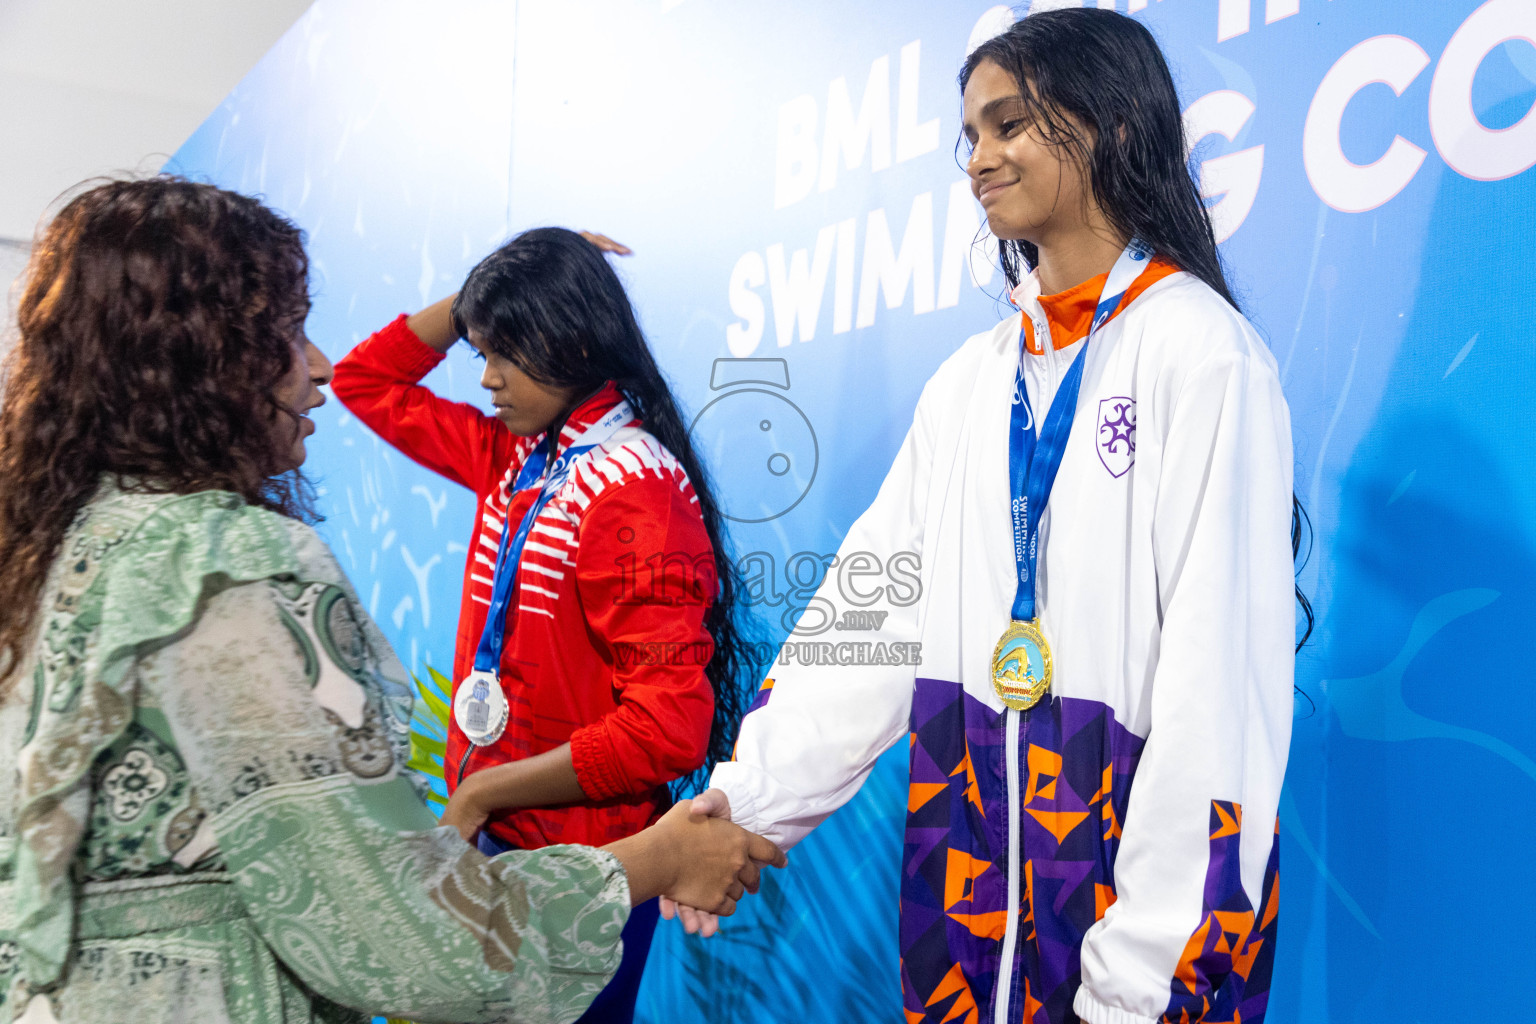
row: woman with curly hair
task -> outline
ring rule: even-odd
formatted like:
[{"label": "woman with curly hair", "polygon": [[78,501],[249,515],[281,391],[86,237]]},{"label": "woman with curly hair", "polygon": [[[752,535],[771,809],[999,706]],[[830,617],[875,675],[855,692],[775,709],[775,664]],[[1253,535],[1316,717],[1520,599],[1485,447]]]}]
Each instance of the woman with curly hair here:
[{"label": "woman with curly hair", "polygon": [[7,599],[0,607],[0,763],[15,764],[15,784],[0,787],[0,1024],[12,1021],[360,1021],[375,1013],[459,1020],[571,1020],[614,972],[628,908],[663,892],[693,895],[728,910],[758,876],[753,860],[778,859],[770,843],[680,807],[648,831],[598,849],[566,845],[487,858],[437,823],[402,770],[410,697],[402,669],[314,529],[309,488],[299,469],[331,366],[305,335],[308,267],[299,230],[254,200],[205,185],[160,178],[100,185],[70,201],[43,233],[28,269],[0,416],[0,557]]}]

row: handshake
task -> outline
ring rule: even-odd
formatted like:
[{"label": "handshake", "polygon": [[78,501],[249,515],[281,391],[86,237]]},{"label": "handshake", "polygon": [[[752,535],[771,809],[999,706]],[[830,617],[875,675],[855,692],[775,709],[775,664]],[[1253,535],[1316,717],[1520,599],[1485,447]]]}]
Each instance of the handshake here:
[{"label": "handshake", "polygon": [[637,905],[655,895],[661,898],[661,914],[668,919],[680,916],[688,933],[715,934],[719,916],[730,916],[744,895],[758,890],[762,866],[783,867],[787,864],[786,855],[772,842],[730,823],[730,805],[723,791],[711,789],[695,798],[678,803],[654,825],[640,833],[603,847],[622,862],[629,877],[632,903]]}]

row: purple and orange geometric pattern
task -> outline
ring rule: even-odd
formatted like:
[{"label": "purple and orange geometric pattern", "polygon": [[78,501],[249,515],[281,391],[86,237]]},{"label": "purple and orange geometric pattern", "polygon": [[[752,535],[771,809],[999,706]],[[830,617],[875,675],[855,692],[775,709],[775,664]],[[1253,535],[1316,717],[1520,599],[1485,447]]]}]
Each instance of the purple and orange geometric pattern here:
[{"label": "purple and orange geometric pattern", "polygon": [[1119,724],[1106,704],[1055,697],[1020,716],[1020,906],[1007,906],[1007,774],[1004,718],[949,681],[917,679],[911,721],[911,775],[901,898],[900,939],[904,1008],[908,1024],[979,1024],[990,1020],[1006,925],[1012,912],[1020,915],[1012,976],[1011,1017],[1029,1024],[1076,1024],[1071,1005],[1080,981],[1080,947],[1083,936],[1114,901],[1113,868],[1131,784],[1144,742]]},{"label": "purple and orange geometric pattern", "polygon": [[[971,697],[956,683],[921,678],[916,681],[911,716],[909,801],[901,891],[900,941],[904,1012],[908,1024],[984,1024],[991,1019],[1008,915],[1019,914],[1010,999],[1011,1019],[1026,1024],[1077,1024],[1072,1002],[1080,983],[1080,949],[1084,935],[1116,900],[1113,871],[1132,782],[1145,743],[1118,723],[1111,708],[1098,702],[1055,697],[1020,716],[1020,904],[1010,908],[1007,893],[1007,773],[1004,716]],[[1239,863],[1241,807],[1233,802],[1213,802],[1203,916],[1176,967],[1166,1019],[1170,1024],[1261,1024],[1267,1005],[1278,916],[1278,834],[1266,869],[1261,912],[1257,917],[1241,886]]]},{"label": "purple and orange geometric pattern", "polygon": [[1213,800],[1210,821],[1210,857],[1205,884],[1201,922],[1189,940],[1177,966],[1171,987],[1172,997],[1164,1018],[1172,1024],[1261,1024],[1267,1008],[1278,923],[1278,823],[1265,874],[1261,901],[1263,910],[1255,927],[1255,912],[1242,887],[1240,873],[1241,805]]},{"label": "purple and orange geometric pattern", "polygon": [[1006,872],[1007,828],[1001,810],[1007,799],[1002,717],[964,694],[957,684],[920,678],[916,681],[911,716],[909,804],[904,848],[899,939],[904,1006],[907,1021],[976,1023],[990,1005],[1008,913]]},{"label": "purple and orange geometric pattern", "polygon": [[764,680],[750,705],[744,714],[749,714],[766,705],[771,697],[775,681],[771,676]]},{"label": "purple and orange geometric pattern", "polygon": [[[771,698],[775,681],[772,677],[768,677],[761,685],[749,706],[743,714],[743,717],[765,706]],[[736,758],[739,747],[739,737],[737,743],[733,748],[732,761]]]}]

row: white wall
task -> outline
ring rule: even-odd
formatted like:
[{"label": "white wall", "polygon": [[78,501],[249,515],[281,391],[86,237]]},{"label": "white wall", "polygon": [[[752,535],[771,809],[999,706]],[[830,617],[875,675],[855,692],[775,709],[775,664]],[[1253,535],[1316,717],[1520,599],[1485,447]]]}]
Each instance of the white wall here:
[{"label": "white wall", "polygon": [[15,308],[18,297],[19,276],[25,265],[30,250],[25,243],[0,239],[0,286],[4,286],[3,299],[3,314],[0,318],[0,357],[9,349],[14,339]]},{"label": "white wall", "polygon": [[307,0],[0,0],[0,239],[28,239],[59,194],[85,178],[117,172],[154,173],[309,6]]}]

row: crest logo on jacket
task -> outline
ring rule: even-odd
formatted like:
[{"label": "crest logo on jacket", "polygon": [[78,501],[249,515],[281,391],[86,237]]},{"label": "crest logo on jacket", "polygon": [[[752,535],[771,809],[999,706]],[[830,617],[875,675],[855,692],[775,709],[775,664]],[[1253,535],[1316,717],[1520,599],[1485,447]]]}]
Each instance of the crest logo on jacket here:
[{"label": "crest logo on jacket", "polygon": [[1114,396],[1100,400],[1096,448],[1101,462],[1112,477],[1118,478],[1124,475],[1135,461],[1136,404],[1134,399],[1124,396]]}]

